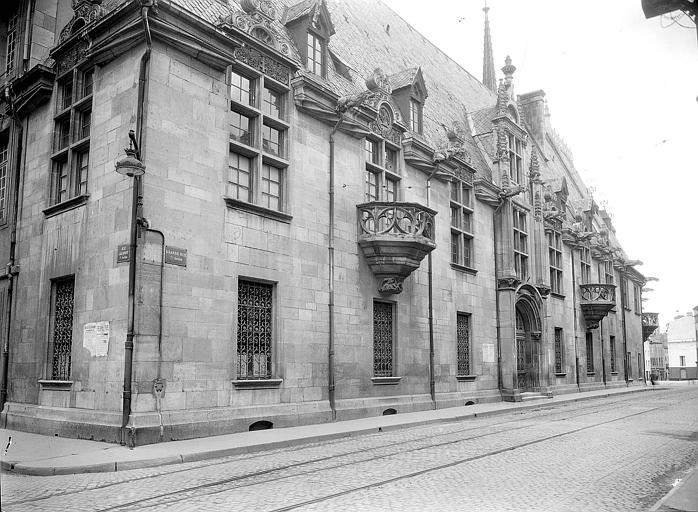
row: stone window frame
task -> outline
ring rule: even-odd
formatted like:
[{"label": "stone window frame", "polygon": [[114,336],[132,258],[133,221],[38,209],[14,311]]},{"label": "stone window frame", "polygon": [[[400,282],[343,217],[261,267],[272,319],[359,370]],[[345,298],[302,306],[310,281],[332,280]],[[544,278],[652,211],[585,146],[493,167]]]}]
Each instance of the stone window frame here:
[{"label": "stone window frame", "polygon": [[43,211],[48,215],[71,207],[76,203],[83,203],[88,196],[90,147],[92,120],[95,67],[78,65],[68,70],[57,78],[55,89],[55,104],[53,140],[51,159],[52,168],[50,181],[49,208]]},{"label": "stone window frame", "polygon": [[680,355],[679,358],[679,365],[680,367],[684,367],[686,366],[685,361],[686,363],[686,356],[684,355]]},{"label": "stone window frame", "polygon": [[474,254],[474,189],[472,184],[454,177],[450,181],[449,190],[451,247],[450,263],[471,271],[475,269]]},{"label": "stone window frame", "polygon": [[[283,380],[275,377],[277,370],[276,356],[279,332],[278,319],[278,283],[271,281],[245,276],[239,276],[237,282],[238,297],[235,318],[235,353],[234,372],[235,378],[232,383],[236,388],[249,389],[256,389],[274,387],[279,387]],[[271,288],[269,327],[271,331],[268,349],[269,354],[268,371],[263,375],[251,375],[247,373],[243,374],[240,370],[239,346],[241,333],[239,328],[240,302],[240,294],[241,284],[262,287]]]},{"label": "stone window frame", "polygon": [[559,226],[546,228],[546,232],[548,241],[549,267],[551,293],[558,295],[564,295],[564,268],[562,242],[562,233]]},{"label": "stone window frame", "polygon": [[613,260],[609,259],[606,259],[599,262],[598,265],[599,278],[600,282],[607,284],[614,284]]},{"label": "stone window frame", "polygon": [[[225,201],[229,206],[287,222],[291,221],[289,196],[290,115],[290,88],[274,79],[240,62],[237,62],[227,70],[228,108],[232,128],[236,116],[244,116],[248,121],[248,133],[243,137],[233,135],[232,129],[229,138],[229,154],[228,177],[226,184]],[[237,182],[240,174],[232,163],[242,157],[250,159],[249,179],[246,185]],[[275,115],[269,106],[267,90],[276,95],[279,101],[279,115]],[[278,134],[278,140],[264,139],[267,132]],[[268,179],[271,175],[267,168],[273,168],[278,174],[278,179]],[[246,198],[240,197],[239,193],[240,187],[249,189]],[[238,76],[248,81],[248,88],[242,87]],[[278,191],[272,191],[273,186],[278,180]],[[272,150],[278,144],[278,151]]]},{"label": "stone window frame", "polygon": [[409,100],[410,120],[410,127],[411,131],[421,135],[423,134],[423,102],[419,98],[415,96],[411,96]]},{"label": "stone window frame", "polygon": [[[401,155],[399,146],[375,134],[372,134],[363,139],[363,152],[365,163],[364,188],[363,193],[365,202],[379,201],[394,202],[400,201],[402,196],[401,185],[402,178],[401,173]],[[388,151],[394,155],[394,169],[388,168]],[[377,194],[370,192],[376,188]],[[373,146],[369,152],[369,144]]]},{"label": "stone window frame", "polygon": [[[57,278],[51,280],[50,292],[49,333],[49,337],[47,345],[47,367],[45,373],[47,382],[63,382],[68,383],[72,374],[72,347],[74,340],[73,335],[75,328],[75,298],[76,282],[75,275],[71,274]],[[57,374],[55,366],[57,356],[56,352],[57,306],[58,292],[60,287],[67,284],[72,284],[72,299],[73,303],[71,309],[70,357],[68,365],[68,370],[63,375]]]},{"label": "stone window frame", "polygon": [[514,269],[517,277],[524,282],[529,276],[529,251],[527,221],[528,214],[525,210],[515,207],[513,209],[513,233],[514,241],[513,245]]}]

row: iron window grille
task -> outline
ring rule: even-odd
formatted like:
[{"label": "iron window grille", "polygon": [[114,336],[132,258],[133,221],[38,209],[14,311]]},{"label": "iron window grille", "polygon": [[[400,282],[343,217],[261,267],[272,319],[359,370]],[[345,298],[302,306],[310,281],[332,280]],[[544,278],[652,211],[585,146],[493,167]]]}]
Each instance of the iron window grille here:
[{"label": "iron window grille", "polygon": [[380,139],[366,138],[364,141],[365,175],[364,197],[366,202],[377,201],[399,201],[400,172],[400,156],[399,147],[385,140]]},{"label": "iron window grille", "polygon": [[458,375],[471,375],[471,315],[464,313],[457,313],[457,369]]},{"label": "iron window grille", "polygon": [[460,265],[470,268],[474,266],[473,255],[473,217],[474,213],[472,201],[472,190],[471,185],[460,180],[454,179],[450,185],[451,239],[451,262]]},{"label": "iron window grille", "polygon": [[610,361],[611,371],[612,373],[617,372],[616,353],[616,343],[615,336],[610,336]]},{"label": "iron window grille", "polygon": [[632,374],[632,364],[631,353],[629,352],[628,351],[626,356],[627,366],[627,377],[630,377]]},{"label": "iron window grille", "polygon": [[514,254],[514,263],[516,276],[524,282],[528,277],[528,245],[527,222],[527,214],[522,210],[514,208],[513,213]]},{"label": "iron window grille", "polygon": [[272,375],[273,308],[274,285],[250,281],[239,280],[238,287],[237,355],[237,378],[241,380],[248,379],[270,379]]},{"label": "iron window grille", "polygon": [[554,328],[554,339],[555,361],[555,372],[559,374],[563,372],[563,328]]},{"label": "iron window grille", "polygon": [[590,248],[586,246],[582,246],[580,249],[580,284],[589,284],[591,281],[591,253]]},{"label": "iron window grille", "polygon": [[551,293],[563,294],[563,268],[562,237],[560,231],[553,229],[547,231],[549,256],[550,277]]},{"label": "iron window grille", "polygon": [[83,70],[73,68],[57,80],[57,88],[54,139],[52,159],[52,172],[50,202],[56,204],[87,193],[89,169],[89,155],[92,114],[93,82],[93,69]]},{"label": "iron window grille", "polygon": [[287,111],[287,98],[288,88],[272,79],[242,64],[237,64],[229,73],[230,118],[230,152],[227,197],[242,203],[248,203],[283,212],[288,211],[288,201],[286,196],[288,173],[288,150],[287,145],[289,125]]},{"label": "iron window grille", "polygon": [[70,380],[71,370],[74,303],[74,277],[53,281],[52,329],[51,350],[51,380]]},{"label": "iron window grille", "polygon": [[8,133],[0,134],[0,223],[4,222],[6,218],[7,187],[8,183],[9,153],[9,138]]},{"label": "iron window grille", "polygon": [[394,304],[378,301],[374,301],[373,306],[373,369],[374,377],[388,377],[393,376],[393,354],[394,332]]},{"label": "iron window grille", "polygon": [[594,373],[594,355],[593,340],[593,336],[591,332],[587,331],[586,334],[586,361],[587,373]]}]

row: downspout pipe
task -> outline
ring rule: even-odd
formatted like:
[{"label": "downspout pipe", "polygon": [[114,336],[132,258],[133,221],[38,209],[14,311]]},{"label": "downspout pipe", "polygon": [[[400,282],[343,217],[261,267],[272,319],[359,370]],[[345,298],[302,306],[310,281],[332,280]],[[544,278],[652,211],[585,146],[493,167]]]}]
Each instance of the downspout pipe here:
[{"label": "downspout pipe", "polygon": [[[427,256],[428,260],[428,317],[429,339],[429,377],[430,395],[433,409],[437,409],[435,391],[435,358],[434,335],[433,304],[433,263],[432,254],[430,251]],[[426,206],[430,207],[431,185],[431,181],[438,172],[438,163],[427,178],[426,183]]]},{"label": "downspout pipe", "polygon": [[505,198],[500,196],[498,205],[493,211],[493,244],[494,266],[494,279],[496,326],[497,355],[498,383],[498,388],[501,394],[503,389],[501,343],[501,325],[500,302],[498,286],[499,267],[497,255],[498,240],[497,233],[497,228],[496,224],[499,211],[505,202]]},{"label": "downspout pipe", "polygon": [[[139,220],[142,216],[142,184],[140,176],[135,176],[133,184],[133,190],[131,216],[130,251],[128,291],[128,307],[127,330],[124,359],[124,374],[121,439],[123,445],[127,444],[131,447],[135,447],[135,427],[131,422],[131,397],[133,357],[135,330],[135,296],[136,274],[136,255],[139,232]],[[136,156],[140,161],[142,157],[143,127],[143,121],[145,106],[145,90],[147,82],[147,71],[152,49],[152,39],[148,19],[149,12],[152,1],[146,0],[141,0],[141,15],[146,43],[146,49],[140,61],[138,88],[136,133],[130,132],[129,135],[137,152]]]},{"label": "downspout pipe", "polygon": [[620,292],[621,290],[621,316],[623,340],[624,356],[624,370],[626,386],[629,386],[629,379],[628,370],[630,361],[628,360],[627,341],[625,305],[625,297],[627,285],[625,269],[624,267],[620,273],[621,285]]},{"label": "downspout pipe", "polygon": [[579,363],[577,335],[578,329],[577,300],[577,289],[575,269],[576,269],[575,262],[575,247],[572,247],[571,253],[572,263],[572,274],[573,288],[572,286],[573,304],[574,330],[574,340],[575,362],[575,377],[578,390],[581,391],[579,372]]},{"label": "downspout pipe", "polygon": [[340,112],[339,117],[329,135],[330,155],[329,180],[329,216],[328,239],[328,268],[329,266],[328,299],[329,329],[328,348],[328,396],[332,419],[334,422],[336,418],[334,360],[335,354],[335,289],[334,285],[335,275],[335,264],[334,260],[335,240],[335,135],[344,120],[344,114]]},{"label": "downspout pipe", "polygon": [[[26,162],[26,142],[28,121],[26,118],[17,138],[17,157],[15,169],[14,195],[10,241],[9,261],[7,265],[7,276],[9,280],[6,298],[6,306],[7,310],[5,336],[2,348],[2,363],[0,367],[2,374],[0,381],[0,411],[2,411],[7,400],[9,379],[9,346],[12,330],[12,317],[14,293],[14,285],[16,278],[16,270],[15,263],[16,259],[18,224],[19,224],[21,203],[20,197],[23,193],[24,185],[24,177],[21,171],[23,162]],[[15,120],[15,126],[19,126]]]}]

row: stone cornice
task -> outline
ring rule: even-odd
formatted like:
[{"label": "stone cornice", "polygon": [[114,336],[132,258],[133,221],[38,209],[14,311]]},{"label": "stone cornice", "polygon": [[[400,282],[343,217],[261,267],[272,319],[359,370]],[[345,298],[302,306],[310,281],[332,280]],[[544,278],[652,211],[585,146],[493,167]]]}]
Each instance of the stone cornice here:
[{"label": "stone cornice", "polygon": [[528,134],[524,128],[519,125],[515,123],[506,115],[499,115],[491,120],[492,124],[496,129],[502,128],[502,125],[521,139],[524,144],[526,144],[528,140]]},{"label": "stone cornice", "polygon": [[490,206],[495,207],[499,206],[502,200],[500,196],[501,189],[491,182],[483,178],[476,178],[474,182],[475,192],[475,197],[480,201]]}]

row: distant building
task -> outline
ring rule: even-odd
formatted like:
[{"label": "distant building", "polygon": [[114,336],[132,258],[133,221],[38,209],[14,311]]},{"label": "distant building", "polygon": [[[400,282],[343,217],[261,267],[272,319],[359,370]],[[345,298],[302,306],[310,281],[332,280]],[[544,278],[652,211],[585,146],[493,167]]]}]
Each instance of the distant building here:
[{"label": "distant building", "polygon": [[[651,331],[642,321],[641,290],[646,280],[620,245],[609,213],[598,205],[575,168],[572,152],[552,127],[545,92],[514,93],[516,68],[508,57],[497,78],[487,20],[482,81],[458,65],[381,2],[372,0],[160,0],[4,0],[0,32],[3,64],[0,139],[0,335],[3,344],[2,421],[9,428],[136,444],[501,400],[517,401],[563,393],[644,384],[643,341]],[[589,105],[589,122],[610,118]],[[130,129],[136,145],[123,165]],[[138,170],[137,157],[147,166],[143,177],[129,178]]]},{"label": "distant building", "polygon": [[668,376],[667,359],[667,334],[656,331],[649,338],[645,344],[645,364],[646,378],[650,379],[651,375],[655,375],[655,378],[659,380],[667,380]]},{"label": "distant building", "polygon": [[696,318],[692,312],[688,312],[686,315],[677,317],[667,325],[668,366],[669,380],[677,380],[696,379],[698,375],[697,371],[698,365]]}]

